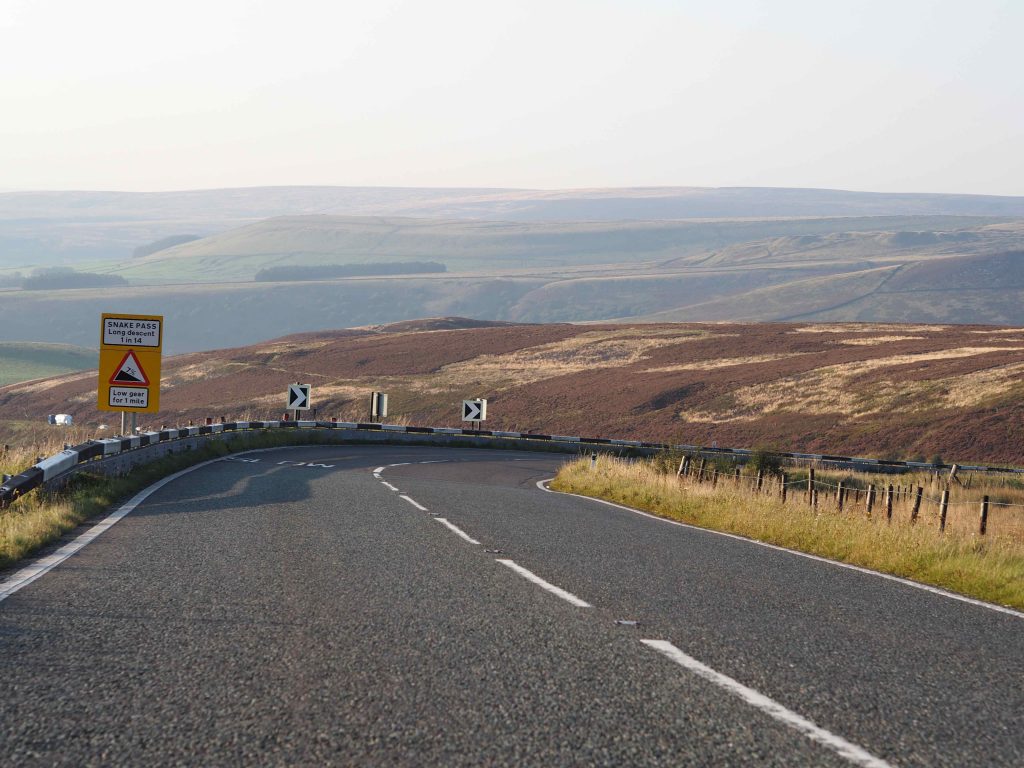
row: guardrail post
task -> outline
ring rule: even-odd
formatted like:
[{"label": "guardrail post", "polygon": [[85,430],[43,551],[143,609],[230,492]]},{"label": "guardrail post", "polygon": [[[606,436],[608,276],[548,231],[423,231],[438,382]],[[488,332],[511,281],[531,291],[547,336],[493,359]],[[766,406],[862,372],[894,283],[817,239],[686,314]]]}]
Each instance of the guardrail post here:
[{"label": "guardrail post", "polygon": [[979,531],[980,535],[985,535],[987,531],[987,523],[989,508],[989,495],[984,495],[981,505],[980,520],[980,524]]},{"label": "guardrail post", "polygon": [[948,487],[943,490],[940,502],[940,532],[944,532],[946,525],[949,497],[949,489]]}]

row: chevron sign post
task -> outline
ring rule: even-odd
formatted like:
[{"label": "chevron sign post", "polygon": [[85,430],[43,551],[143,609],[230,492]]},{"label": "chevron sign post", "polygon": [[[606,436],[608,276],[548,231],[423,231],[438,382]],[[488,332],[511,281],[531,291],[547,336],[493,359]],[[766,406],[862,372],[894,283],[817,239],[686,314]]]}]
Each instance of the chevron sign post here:
[{"label": "chevron sign post", "polygon": [[462,420],[472,422],[476,425],[476,429],[480,429],[480,423],[487,419],[487,400],[478,398],[463,401],[462,410]]},{"label": "chevron sign post", "polygon": [[286,409],[295,411],[311,409],[310,400],[310,393],[311,387],[307,384],[294,383],[289,385]]}]

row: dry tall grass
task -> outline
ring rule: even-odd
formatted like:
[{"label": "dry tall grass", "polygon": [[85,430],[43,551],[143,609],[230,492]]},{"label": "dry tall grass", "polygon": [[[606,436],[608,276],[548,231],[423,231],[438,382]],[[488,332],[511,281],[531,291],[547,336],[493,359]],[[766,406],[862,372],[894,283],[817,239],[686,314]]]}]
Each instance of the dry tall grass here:
[{"label": "dry tall grass", "polygon": [[554,489],[613,501],[697,526],[719,530],[920,581],[991,602],[1024,609],[1024,539],[1015,534],[991,534],[982,538],[954,525],[941,534],[932,520],[924,517],[911,525],[908,514],[894,514],[892,521],[887,520],[884,507],[877,502],[869,519],[862,504],[847,504],[842,514],[821,493],[816,511],[792,485],[785,504],[778,493],[750,493],[746,484],[724,479],[716,484],[691,482],[660,471],[650,462],[601,457],[592,470],[589,458],[565,465],[551,485]]}]

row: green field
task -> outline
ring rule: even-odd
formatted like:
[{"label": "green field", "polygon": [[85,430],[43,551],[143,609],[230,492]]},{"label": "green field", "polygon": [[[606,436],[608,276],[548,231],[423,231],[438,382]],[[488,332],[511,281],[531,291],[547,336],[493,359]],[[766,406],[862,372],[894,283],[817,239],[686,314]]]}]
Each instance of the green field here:
[{"label": "green field", "polygon": [[97,351],[66,344],[56,344],[36,342],[0,342],[0,386],[96,367]]}]

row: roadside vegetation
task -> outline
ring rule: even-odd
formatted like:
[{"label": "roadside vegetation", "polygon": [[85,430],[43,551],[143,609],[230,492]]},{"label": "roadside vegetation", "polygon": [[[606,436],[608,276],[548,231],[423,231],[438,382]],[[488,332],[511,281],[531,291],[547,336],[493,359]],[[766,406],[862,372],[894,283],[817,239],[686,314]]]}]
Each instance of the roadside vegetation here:
[{"label": "roadside vegetation", "polygon": [[[1024,609],[1024,489],[1018,479],[971,477],[969,489],[954,485],[945,532],[939,532],[937,500],[946,481],[928,475],[859,475],[851,473],[816,473],[817,505],[807,492],[807,470],[781,475],[762,474],[762,487],[758,491],[755,474],[742,472],[737,478],[734,466],[708,467],[702,479],[692,476],[677,477],[678,457],[633,461],[603,456],[592,469],[589,457],[565,465],[551,484],[553,489],[612,501],[695,526],[722,531],[919,581],[994,603]],[[894,503],[892,519],[888,517],[883,493],[890,482],[914,489]],[[978,533],[979,498],[990,495],[990,516],[986,536]],[[916,522],[910,522],[917,486],[926,489]],[[849,491],[840,512],[834,496],[840,480]],[[867,514],[867,490],[873,483],[877,488],[871,515]],[[782,482],[787,484],[786,500],[782,500]]]}]

